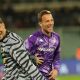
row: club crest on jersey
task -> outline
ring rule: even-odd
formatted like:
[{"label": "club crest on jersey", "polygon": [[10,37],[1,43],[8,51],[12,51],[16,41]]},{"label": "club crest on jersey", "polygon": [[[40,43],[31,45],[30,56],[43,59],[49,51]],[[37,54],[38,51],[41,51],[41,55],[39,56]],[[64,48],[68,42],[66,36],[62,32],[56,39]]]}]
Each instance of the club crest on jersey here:
[{"label": "club crest on jersey", "polygon": [[37,38],[36,43],[43,43],[44,42],[41,38]]},{"label": "club crest on jersey", "polygon": [[38,41],[43,42],[43,40],[41,39]]}]

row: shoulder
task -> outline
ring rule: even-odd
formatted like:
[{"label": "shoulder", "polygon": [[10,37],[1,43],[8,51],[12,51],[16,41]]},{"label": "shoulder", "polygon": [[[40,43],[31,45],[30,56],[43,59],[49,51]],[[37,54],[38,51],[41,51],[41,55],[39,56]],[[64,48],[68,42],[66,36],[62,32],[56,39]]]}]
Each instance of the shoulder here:
[{"label": "shoulder", "polygon": [[56,38],[60,41],[60,37],[59,33],[54,32],[53,31],[52,36]]},{"label": "shoulder", "polygon": [[17,41],[15,40],[22,41],[22,38],[17,34],[13,32],[9,32],[9,36],[11,40],[14,40]]},{"label": "shoulder", "polygon": [[32,39],[36,39],[39,35],[40,37],[40,33],[41,32],[37,31],[33,33],[27,38],[34,40]]},{"label": "shoulder", "polygon": [[60,37],[59,33],[55,32],[51,33],[54,35],[55,35],[55,36],[60,38]]}]

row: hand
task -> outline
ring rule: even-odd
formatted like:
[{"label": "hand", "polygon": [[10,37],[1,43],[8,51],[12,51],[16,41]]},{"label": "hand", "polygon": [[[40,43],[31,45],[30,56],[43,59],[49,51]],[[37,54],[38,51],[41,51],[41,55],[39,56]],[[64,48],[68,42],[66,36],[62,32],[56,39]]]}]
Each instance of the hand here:
[{"label": "hand", "polygon": [[56,78],[58,74],[58,70],[57,69],[53,69],[49,74],[50,75],[49,79],[51,80],[55,80],[55,78]]},{"label": "hand", "polygon": [[42,64],[44,60],[44,58],[43,57],[39,57],[39,54],[35,54],[35,58],[37,65]]}]

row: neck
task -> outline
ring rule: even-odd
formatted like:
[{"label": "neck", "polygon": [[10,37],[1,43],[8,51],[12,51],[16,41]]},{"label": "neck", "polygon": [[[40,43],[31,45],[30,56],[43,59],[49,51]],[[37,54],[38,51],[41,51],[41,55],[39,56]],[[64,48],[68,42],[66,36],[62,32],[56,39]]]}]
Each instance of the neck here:
[{"label": "neck", "polygon": [[49,37],[51,36],[51,32],[49,32],[42,30],[43,33]]}]

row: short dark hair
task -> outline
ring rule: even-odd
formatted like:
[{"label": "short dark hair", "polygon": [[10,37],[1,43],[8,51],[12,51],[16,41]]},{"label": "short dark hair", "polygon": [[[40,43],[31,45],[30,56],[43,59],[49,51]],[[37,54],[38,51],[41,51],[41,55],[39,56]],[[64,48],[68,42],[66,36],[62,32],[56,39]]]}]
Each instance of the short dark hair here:
[{"label": "short dark hair", "polygon": [[47,10],[43,10],[39,13],[38,14],[38,21],[41,22],[42,20],[42,16],[46,14],[51,14],[51,12]]},{"label": "short dark hair", "polygon": [[3,23],[3,21],[1,17],[0,18],[0,23]]},{"label": "short dark hair", "polygon": [[4,23],[6,28],[8,27],[8,23],[6,19],[4,17],[0,17],[0,24]]}]

